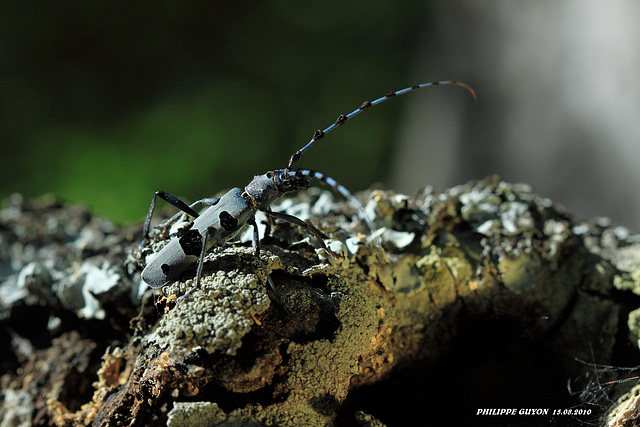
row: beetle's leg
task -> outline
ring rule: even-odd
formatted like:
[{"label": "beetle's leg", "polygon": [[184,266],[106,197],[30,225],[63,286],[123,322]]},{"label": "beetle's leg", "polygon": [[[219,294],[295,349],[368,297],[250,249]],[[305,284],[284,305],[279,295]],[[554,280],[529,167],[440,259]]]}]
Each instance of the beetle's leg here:
[{"label": "beetle's leg", "polygon": [[219,197],[211,197],[209,198],[204,198],[199,200],[192,203],[192,204],[188,206],[193,209],[194,208],[201,205],[204,206],[209,207],[214,205],[217,204],[220,199]]},{"label": "beetle's leg", "polygon": [[274,284],[265,266],[260,257],[260,251],[259,234],[258,227],[255,220],[255,217],[251,217],[247,222],[249,224],[253,227],[253,235],[252,246],[254,250],[254,254],[256,257],[260,265],[262,270],[266,277],[270,287],[274,294],[276,299],[280,306],[284,308],[285,311],[290,312],[289,308],[282,300],[279,294],[276,289]]},{"label": "beetle's leg", "polygon": [[206,255],[208,240],[211,229],[210,227],[205,230],[204,236],[202,242],[202,246],[198,263],[194,286],[190,289],[182,296],[178,299],[178,304],[192,294],[193,292],[199,288],[202,275],[205,253]]},{"label": "beetle's leg", "polygon": [[[212,198],[204,198],[190,204],[189,206],[192,210],[198,206],[204,206],[209,207],[214,205],[221,199],[217,197]],[[178,212],[167,220],[162,224],[163,232],[164,232],[177,221],[180,217],[187,212]]]},{"label": "beetle's leg", "polygon": [[[220,198],[205,198],[197,201],[190,205],[188,205],[173,195],[160,190],[154,193],[147,216],[146,217],[143,226],[143,238],[140,247],[144,247],[148,243],[149,237],[150,225],[153,212],[155,208],[157,197],[161,198],[172,205],[195,218],[196,218],[200,215],[193,209],[196,206],[201,204],[206,206],[210,206],[218,202]],[[175,215],[165,223],[165,228],[174,222],[179,218],[179,215]]]},{"label": "beetle's leg", "polygon": [[[275,222],[272,216],[269,216],[267,213],[267,217],[268,221],[263,223],[265,226],[265,232],[264,237],[270,237],[272,228],[275,224]],[[272,212],[270,207],[266,207],[263,211],[266,213],[271,212]]]},{"label": "beetle's leg", "polygon": [[253,248],[255,257],[257,258],[263,270],[266,275],[269,285],[273,292],[277,294],[274,284],[260,258],[260,252],[259,233],[257,225],[254,217],[246,222],[253,227],[253,231],[252,248]]},{"label": "beetle's leg", "polygon": [[147,216],[146,217],[143,226],[143,240],[140,247],[145,246],[149,239],[149,232],[151,220],[156,203],[157,197],[161,198],[182,211],[196,218],[200,215],[189,206],[175,196],[160,190],[154,193]]},{"label": "beetle's leg", "polygon": [[343,258],[342,254],[337,253],[329,249],[325,244],[323,240],[323,236],[321,232],[316,228],[310,224],[294,216],[279,212],[270,211],[263,211],[268,215],[281,220],[302,226],[310,233],[314,235],[321,247],[333,257],[337,259],[341,259]]}]

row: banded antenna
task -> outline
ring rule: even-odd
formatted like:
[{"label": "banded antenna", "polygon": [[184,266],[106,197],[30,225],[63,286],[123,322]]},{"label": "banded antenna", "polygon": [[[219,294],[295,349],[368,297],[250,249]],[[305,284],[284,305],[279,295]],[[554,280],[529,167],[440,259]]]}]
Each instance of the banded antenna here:
[{"label": "banded antenna", "polygon": [[299,160],[302,154],[316,143],[324,138],[325,135],[345,123],[351,118],[372,107],[392,98],[427,87],[445,85],[454,85],[462,87],[469,91],[475,100],[477,100],[475,92],[472,88],[462,82],[454,81],[436,81],[421,84],[390,92],[383,96],[373,101],[364,101],[357,109],[346,115],[342,114],[338,116],[334,123],[323,130],[317,130],[309,142],[303,147],[294,153],[291,157],[288,164],[287,169],[291,170]]}]

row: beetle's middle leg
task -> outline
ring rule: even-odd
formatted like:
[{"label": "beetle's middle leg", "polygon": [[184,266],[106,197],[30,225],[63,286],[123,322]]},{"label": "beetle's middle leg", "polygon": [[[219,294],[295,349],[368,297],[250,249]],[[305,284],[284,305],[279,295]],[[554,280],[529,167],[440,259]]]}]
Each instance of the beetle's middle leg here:
[{"label": "beetle's middle leg", "polygon": [[202,275],[204,260],[207,249],[210,232],[211,233],[216,231],[210,227],[205,230],[203,239],[202,240],[202,247],[200,252],[194,286],[191,288],[183,295],[179,298],[178,303],[182,301],[192,294],[193,292],[199,288]]}]

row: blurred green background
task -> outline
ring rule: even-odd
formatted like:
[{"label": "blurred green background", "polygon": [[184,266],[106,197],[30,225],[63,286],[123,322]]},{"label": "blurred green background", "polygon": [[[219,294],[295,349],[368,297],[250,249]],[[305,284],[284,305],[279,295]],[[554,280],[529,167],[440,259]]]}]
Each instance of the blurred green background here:
[{"label": "blurred green background", "polygon": [[[199,2],[112,3],[75,1],[59,4],[4,2],[0,28],[0,154],[2,158],[0,197],[19,191],[29,197],[49,193],[89,206],[94,212],[121,223],[143,220],[153,192],[162,189],[190,201],[236,186],[245,186],[254,174],[285,167],[290,155],[308,141],[314,130],[327,126],[341,113],[348,113],[362,102],[421,81],[461,78],[444,72],[414,80],[409,73],[417,33],[429,27],[429,10],[426,1],[374,2],[369,1],[329,2],[248,1],[219,4]],[[403,103],[396,100],[369,111],[333,134],[305,155],[297,166],[326,172],[355,192],[377,182],[384,181]]]},{"label": "blurred green background", "polygon": [[498,173],[506,181],[530,183],[535,191],[585,218],[605,215],[638,231],[640,170],[640,53],[639,4],[633,0],[612,3],[545,0],[536,2],[446,0],[390,2],[362,1],[297,2],[270,0],[226,3],[182,2],[2,2],[0,33],[0,198],[17,191],[31,198],[49,192],[124,224],[144,219],[154,190],[163,190],[190,201],[246,185],[254,174],[285,167],[291,154],[305,144],[316,129],[328,126],[337,116],[387,92],[425,81],[455,79],[470,84],[479,95],[476,103],[462,88],[433,88],[390,101],[355,118],[305,154],[297,167],[322,171],[355,192],[379,183],[409,195],[429,183],[439,190]]}]

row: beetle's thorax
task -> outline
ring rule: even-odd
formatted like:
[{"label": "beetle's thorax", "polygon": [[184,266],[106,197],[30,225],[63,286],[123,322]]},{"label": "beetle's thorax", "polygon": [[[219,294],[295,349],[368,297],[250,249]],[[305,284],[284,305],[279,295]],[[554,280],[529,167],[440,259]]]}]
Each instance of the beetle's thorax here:
[{"label": "beetle's thorax", "polygon": [[259,208],[267,208],[278,199],[285,194],[289,192],[308,187],[309,183],[305,177],[296,175],[287,169],[278,169],[280,170],[270,171],[261,175],[255,175],[251,182],[245,188],[244,196],[248,197],[255,206]]}]

